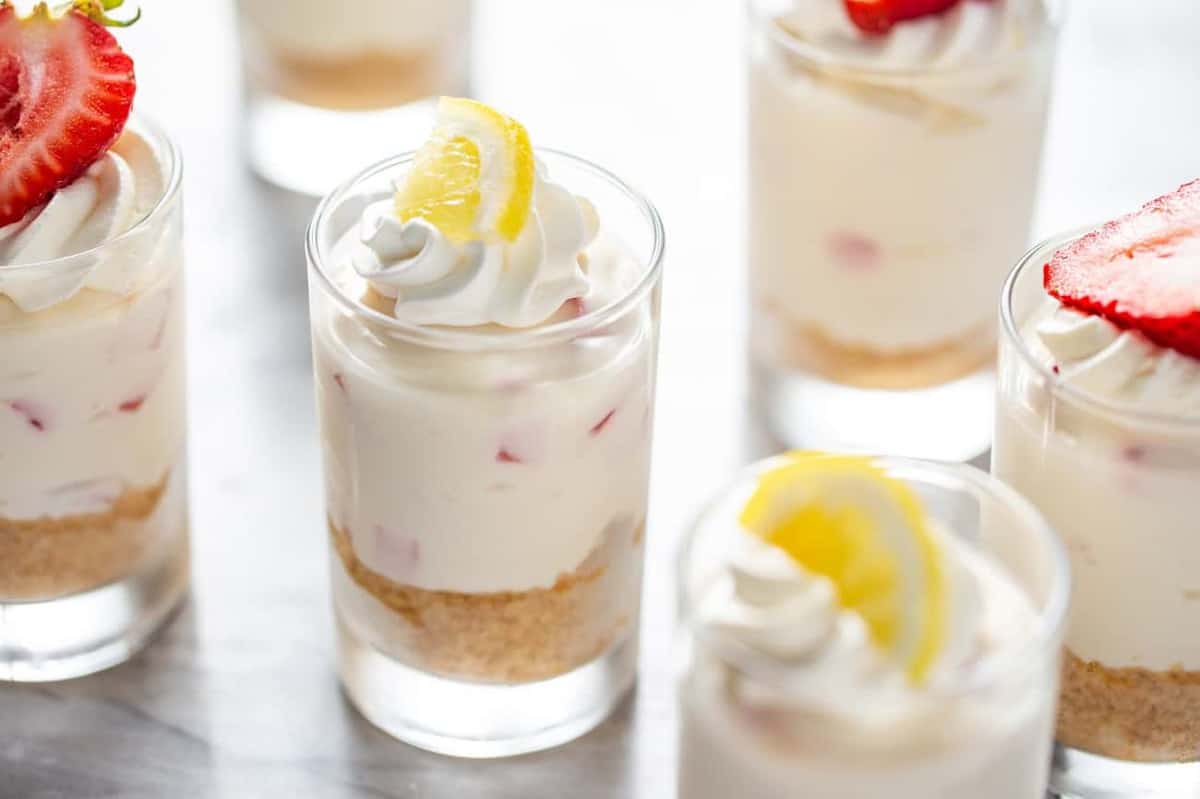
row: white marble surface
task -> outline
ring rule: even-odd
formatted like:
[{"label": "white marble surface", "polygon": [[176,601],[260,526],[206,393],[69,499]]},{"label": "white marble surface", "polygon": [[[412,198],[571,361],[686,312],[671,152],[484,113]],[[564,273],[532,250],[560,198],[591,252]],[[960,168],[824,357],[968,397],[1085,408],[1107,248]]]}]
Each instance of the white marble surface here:
[{"label": "white marble surface", "polygon": [[[762,447],[748,431],[744,411],[741,209],[741,17],[739,0],[480,0],[477,93],[522,117],[540,143],[575,150],[638,182],[660,205],[669,229],[664,348],[642,647],[642,680],[636,696],[596,732],[559,750],[503,762],[459,762],[421,753],[394,742],[355,716],[338,690],[333,668],[318,460],[310,384],[301,234],[310,207],[261,186],[241,168],[238,138],[238,75],[231,9],[226,3],[143,0],[145,18],[126,38],[139,64],[140,105],[174,129],[185,151],[190,286],[191,428],[195,584],[191,603],[141,657],[108,673],[67,683],[0,687],[0,798],[77,799],[164,797],[388,797],[454,799],[461,797],[671,797],[674,791],[670,573],[675,540],[703,495]],[[1199,7],[1191,0],[1078,0],[1065,38],[1038,227],[1042,233],[1104,217],[1200,174]]]}]

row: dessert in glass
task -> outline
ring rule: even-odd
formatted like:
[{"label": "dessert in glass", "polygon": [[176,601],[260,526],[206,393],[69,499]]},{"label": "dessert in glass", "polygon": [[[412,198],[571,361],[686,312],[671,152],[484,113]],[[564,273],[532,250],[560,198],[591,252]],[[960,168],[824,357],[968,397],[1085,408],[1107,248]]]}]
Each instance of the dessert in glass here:
[{"label": "dessert in glass", "polygon": [[252,166],[263,178],[284,188],[309,195],[323,195],[361,165],[396,154],[396,143],[408,136],[417,142],[428,128],[437,96],[467,93],[472,0],[236,0],[242,48],[248,157]]},{"label": "dessert in glass", "polygon": [[1200,182],[1195,182],[1091,233],[1070,233],[1039,245],[1017,266],[1003,294],[998,405],[993,472],[1028,496],[1062,533],[1070,553],[1075,579],[1072,617],[1066,643],[1054,787],[1073,797],[1191,796],[1200,794],[1200,571],[1200,273]]},{"label": "dessert in glass", "polygon": [[1014,491],[971,466],[807,452],[780,456],[750,467],[708,505],[686,538],[679,565],[679,609],[686,660],[678,688],[681,730],[680,799],[789,799],[800,796],[833,799],[1039,799],[1044,796],[1052,742],[1054,705],[1069,586],[1066,552],[1041,515]]},{"label": "dessert in glass", "polygon": [[994,303],[1011,261],[1026,248],[1035,199],[1059,14],[1053,0],[939,0],[916,4],[885,0],[750,0],[748,244],[754,403],[770,432],[789,445],[951,459],[973,458],[987,448],[991,427],[995,356]]},{"label": "dessert in glass", "polygon": [[442,98],[435,133],[419,152],[377,163],[332,193],[319,208],[308,235],[314,365],[323,453],[341,679],[351,700],[376,726],[416,746],[455,755],[490,758],[545,748],[581,735],[604,719],[634,681],[654,392],[663,232],[657,213],[647,201],[608,172],[572,155],[532,148],[524,127],[474,100]]},{"label": "dessert in glass", "polygon": [[93,672],[127,659],[167,617],[185,593],[188,576],[185,439],[184,297],[179,155],[171,141],[147,119],[129,117],[135,92],[134,65],[104,25],[114,22],[95,3],[81,2],[55,15],[43,5],[24,18],[9,5],[0,7],[0,105],[5,111],[0,123],[0,680],[56,680]]}]

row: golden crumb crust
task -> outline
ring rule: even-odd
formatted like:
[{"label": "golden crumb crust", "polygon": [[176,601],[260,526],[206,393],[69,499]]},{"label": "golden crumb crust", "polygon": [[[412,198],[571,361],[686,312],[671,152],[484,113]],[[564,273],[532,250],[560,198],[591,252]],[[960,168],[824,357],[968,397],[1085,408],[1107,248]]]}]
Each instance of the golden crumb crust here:
[{"label": "golden crumb crust", "polygon": [[[396,616],[403,626],[413,662],[421,668],[447,675],[484,681],[527,682],[559,676],[600,656],[630,630],[632,614],[612,610],[623,607],[630,598],[613,596],[615,591],[638,591],[637,587],[606,579],[611,567],[599,553],[603,545],[573,572],[560,576],[553,586],[518,592],[468,593],[418,588],[396,582],[367,568],[357,557],[348,534],[329,521],[331,538],[341,566],[352,581]],[[624,550],[624,557],[641,557],[631,551],[641,544],[644,525],[638,524]]]},{"label": "golden crumb crust", "polygon": [[1057,737],[1060,743],[1089,752],[1129,761],[1152,762],[1200,761],[1200,672],[1177,669],[1154,671],[1141,668],[1111,668],[1096,662],[1083,661],[1068,650],[1065,654]]},{"label": "golden crumb crust", "polygon": [[26,520],[0,517],[0,599],[19,600],[49,599],[95,588],[136,571],[161,538],[161,528],[150,520],[166,492],[169,475],[152,486],[127,488],[105,511],[61,517],[44,517]]}]

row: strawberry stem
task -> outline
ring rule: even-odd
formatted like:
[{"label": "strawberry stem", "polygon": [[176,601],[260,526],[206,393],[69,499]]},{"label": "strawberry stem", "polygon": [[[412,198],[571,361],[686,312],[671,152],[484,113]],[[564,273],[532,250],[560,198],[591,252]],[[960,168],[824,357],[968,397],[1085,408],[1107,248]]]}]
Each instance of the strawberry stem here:
[{"label": "strawberry stem", "polygon": [[[38,18],[48,20],[55,19],[70,11],[78,11],[99,24],[109,27],[128,27],[136,23],[141,17],[141,8],[137,10],[132,18],[123,21],[109,16],[107,12],[123,6],[124,0],[56,0],[52,2],[41,0],[32,9],[28,16],[29,19]],[[0,0],[0,9],[12,6],[11,0]]]},{"label": "strawberry stem", "polygon": [[129,27],[136,23],[141,17],[142,12],[139,6],[132,18],[125,20],[116,19],[108,15],[108,11],[118,9],[124,4],[124,0],[72,0],[71,8],[82,13],[101,25],[112,27],[124,28]]}]

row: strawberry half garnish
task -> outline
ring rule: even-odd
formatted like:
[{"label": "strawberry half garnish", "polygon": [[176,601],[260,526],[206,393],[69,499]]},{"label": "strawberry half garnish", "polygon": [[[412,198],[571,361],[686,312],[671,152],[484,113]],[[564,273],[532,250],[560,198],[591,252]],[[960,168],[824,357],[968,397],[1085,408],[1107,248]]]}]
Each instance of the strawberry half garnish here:
[{"label": "strawberry half garnish", "polygon": [[1195,358],[1200,358],[1200,179],[1143,206],[1140,210],[1108,223],[1058,251],[1043,268],[1045,290],[1067,306],[1107,319],[1119,327],[1139,331],[1151,341]]},{"label": "strawberry half garnish", "polygon": [[870,35],[880,35],[888,33],[896,23],[907,20],[941,13],[958,4],[959,0],[844,0],[846,10],[852,22],[862,31]]},{"label": "strawberry half garnish", "polygon": [[21,220],[29,211],[47,201],[54,192],[75,180],[118,139],[129,116],[136,87],[133,62],[105,26],[133,24],[110,19],[105,12],[120,5],[122,0],[76,0],[69,12],[55,18],[44,3],[38,5],[30,16],[23,19],[9,3],[0,4],[0,227]]}]

